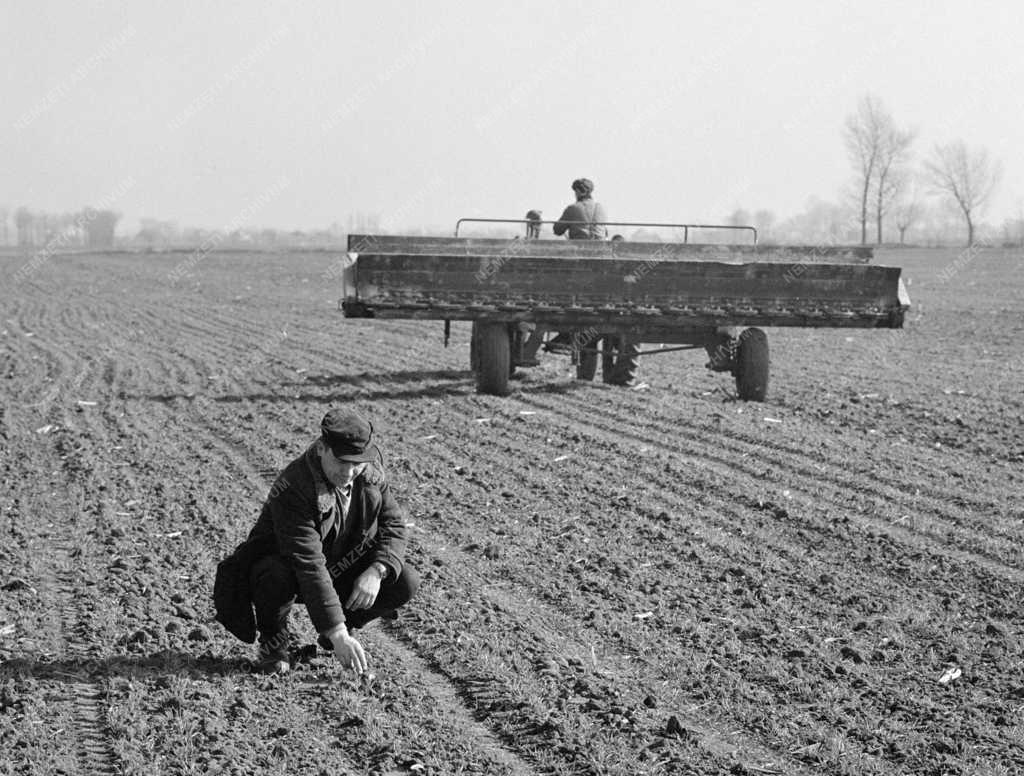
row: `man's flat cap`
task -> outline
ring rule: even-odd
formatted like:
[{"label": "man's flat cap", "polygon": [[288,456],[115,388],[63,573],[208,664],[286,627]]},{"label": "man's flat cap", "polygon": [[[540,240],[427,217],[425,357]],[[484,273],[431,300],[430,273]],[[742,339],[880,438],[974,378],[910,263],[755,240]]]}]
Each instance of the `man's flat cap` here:
[{"label": "man's flat cap", "polygon": [[572,189],[580,195],[588,195],[592,193],[594,189],[594,185],[591,180],[584,178],[574,180],[572,184]]},{"label": "man's flat cap", "polygon": [[356,413],[339,409],[335,409],[328,412],[324,417],[321,424],[321,437],[338,460],[357,463],[373,461],[377,459],[379,454],[377,446],[372,442],[373,425]]}]

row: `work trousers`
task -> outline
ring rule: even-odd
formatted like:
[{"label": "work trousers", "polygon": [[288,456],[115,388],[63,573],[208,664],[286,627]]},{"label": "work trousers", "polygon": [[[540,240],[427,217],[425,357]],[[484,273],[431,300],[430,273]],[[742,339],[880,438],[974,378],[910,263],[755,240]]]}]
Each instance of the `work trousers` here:
[{"label": "work trousers", "polygon": [[[261,643],[273,640],[286,633],[290,611],[295,603],[302,603],[295,574],[285,559],[278,555],[269,555],[254,563],[250,575],[252,596]],[[398,579],[390,577],[382,581],[378,595],[373,605],[369,609],[343,610],[349,631],[360,628],[378,617],[393,618],[396,610],[410,600],[418,588],[420,581],[418,573],[406,563]],[[344,607],[357,578],[372,564],[372,558],[366,557],[333,579],[333,585]]]}]

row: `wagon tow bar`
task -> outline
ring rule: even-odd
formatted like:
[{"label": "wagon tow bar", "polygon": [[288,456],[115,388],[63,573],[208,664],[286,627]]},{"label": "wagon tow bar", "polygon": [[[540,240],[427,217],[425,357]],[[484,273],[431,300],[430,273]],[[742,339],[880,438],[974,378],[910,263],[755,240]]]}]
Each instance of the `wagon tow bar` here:
[{"label": "wagon tow bar", "polygon": [[704,349],[704,345],[682,345],[673,347],[653,349],[654,350],[639,351],[635,354],[636,356],[649,355],[679,351],[698,349]]},{"label": "wagon tow bar", "polygon": [[[635,354],[637,356],[648,355],[698,349],[704,349],[705,345],[696,344],[692,345],[683,345],[679,346],[640,351]],[[579,353],[600,353],[601,349],[594,347],[576,348]]]}]

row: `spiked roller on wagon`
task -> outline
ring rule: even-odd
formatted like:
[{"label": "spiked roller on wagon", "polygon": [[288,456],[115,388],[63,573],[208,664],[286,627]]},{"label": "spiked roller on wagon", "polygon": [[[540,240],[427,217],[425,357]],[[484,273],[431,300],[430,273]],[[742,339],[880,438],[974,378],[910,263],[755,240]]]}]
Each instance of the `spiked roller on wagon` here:
[{"label": "spiked roller on wagon", "polygon": [[[515,367],[535,365],[536,336],[557,331],[560,350],[572,353],[578,379],[593,380],[599,371],[606,382],[629,384],[640,356],[703,348],[708,352],[707,368],[732,374],[741,400],[764,401],[769,384],[769,348],[765,327],[901,328],[910,303],[898,267],[871,265],[872,249],[865,247],[760,246],[756,243],[740,245],[695,244],[688,241],[690,225],[671,225],[685,230],[683,242],[667,243],[622,241],[419,237],[349,235],[341,306],[347,318],[444,320],[446,345],[452,321],[472,321],[471,364],[480,393],[508,395],[509,378]],[[644,350],[644,343],[659,343],[656,349]]]}]

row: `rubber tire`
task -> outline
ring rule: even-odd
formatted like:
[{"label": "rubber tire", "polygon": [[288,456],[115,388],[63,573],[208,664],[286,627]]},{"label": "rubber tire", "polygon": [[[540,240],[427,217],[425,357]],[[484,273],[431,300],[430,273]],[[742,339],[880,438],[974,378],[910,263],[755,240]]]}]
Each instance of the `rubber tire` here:
[{"label": "rubber tire", "polygon": [[597,350],[600,339],[596,337],[590,341],[583,344],[583,348],[587,350],[581,350],[578,355],[578,362],[576,368],[576,379],[584,381],[593,381],[596,376],[599,357]]},{"label": "rubber tire", "polygon": [[500,396],[506,396],[510,393],[509,382],[511,367],[511,339],[508,327],[505,323],[481,323],[478,327],[476,340],[477,344],[477,356],[476,381],[478,393]]},{"label": "rubber tire", "polygon": [[601,363],[602,381],[608,383],[613,375],[615,367],[615,360],[618,349],[617,346],[618,336],[611,335],[604,338],[602,342],[601,353],[600,359]]},{"label": "rubber tire", "polygon": [[635,382],[639,365],[638,361],[639,345],[635,343],[627,343],[619,352],[616,358],[613,373],[607,381],[610,384],[621,386],[630,386]]},{"label": "rubber tire", "polygon": [[473,321],[471,325],[470,352],[470,370],[476,373],[478,366],[478,338],[479,334],[478,329],[479,327],[477,322]]},{"label": "rubber tire", "polygon": [[[624,341],[624,337],[615,337],[610,351],[603,352],[602,375],[605,383],[621,386],[629,386],[635,381],[639,365],[638,360],[639,346],[636,342]],[[606,340],[606,349],[608,342],[610,338]]]},{"label": "rubber tire", "polygon": [[756,328],[747,328],[740,334],[737,347],[735,379],[738,397],[744,401],[762,402],[766,399],[769,381],[769,366],[770,362],[767,336],[763,330]]}]

